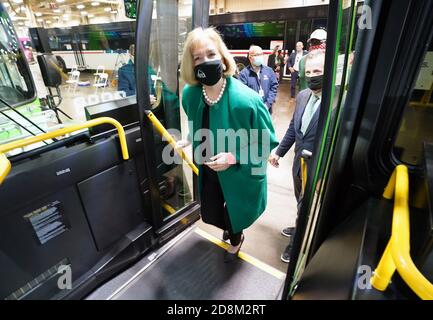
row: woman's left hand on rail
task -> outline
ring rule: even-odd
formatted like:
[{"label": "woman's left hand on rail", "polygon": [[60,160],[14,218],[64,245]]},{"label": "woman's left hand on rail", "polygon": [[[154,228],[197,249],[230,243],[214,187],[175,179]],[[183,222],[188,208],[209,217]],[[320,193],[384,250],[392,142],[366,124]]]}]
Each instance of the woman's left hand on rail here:
[{"label": "woman's left hand on rail", "polygon": [[227,169],[233,165],[236,164],[236,160],[235,156],[231,153],[220,153],[210,158],[210,162],[205,162],[204,164],[211,168],[212,170],[217,171],[223,171]]}]

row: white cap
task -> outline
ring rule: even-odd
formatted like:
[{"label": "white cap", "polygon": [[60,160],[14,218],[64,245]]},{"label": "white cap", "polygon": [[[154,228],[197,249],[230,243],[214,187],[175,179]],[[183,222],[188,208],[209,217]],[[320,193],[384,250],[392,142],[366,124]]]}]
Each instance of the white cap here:
[{"label": "white cap", "polygon": [[311,35],[307,42],[309,42],[313,39],[321,40],[322,41],[326,41],[327,36],[327,32],[325,30],[321,29],[316,29]]}]

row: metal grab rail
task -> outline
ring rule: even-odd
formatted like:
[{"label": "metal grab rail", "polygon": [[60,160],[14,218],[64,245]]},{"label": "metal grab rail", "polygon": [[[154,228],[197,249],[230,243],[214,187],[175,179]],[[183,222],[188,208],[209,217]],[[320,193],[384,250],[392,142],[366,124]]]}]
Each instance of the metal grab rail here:
[{"label": "metal grab rail", "polygon": [[103,117],[87,121],[81,124],[76,124],[50,132],[5,144],[0,146],[0,186],[11,169],[11,165],[4,153],[8,151],[12,150],[57,137],[80,130],[103,124],[111,124],[117,128],[123,159],[125,160],[129,159],[129,154],[124,130],[121,124],[115,119],[107,117]]},{"label": "metal grab rail", "polygon": [[153,125],[157,130],[167,141],[181,157],[184,161],[185,160],[190,167],[196,175],[200,174],[198,169],[191,160],[186,154],[183,150],[182,148],[177,148],[176,146],[176,142],[172,136],[170,134],[164,127],[158,119],[151,111],[147,110],[146,109],[145,113]]},{"label": "metal grab rail", "polygon": [[370,281],[373,287],[380,291],[384,291],[387,287],[396,269],[409,287],[422,299],[427,300],[433,300],[433,284],[428,281],[422,274],[415,265],[410,255],[410,231],[409,208],[409,184],[408,171],[407,167],[403,165],[399,165],[395,169],[383,194],[384,198],[391,200],[394,195],[394,207],[391,236],[383,255]]}]

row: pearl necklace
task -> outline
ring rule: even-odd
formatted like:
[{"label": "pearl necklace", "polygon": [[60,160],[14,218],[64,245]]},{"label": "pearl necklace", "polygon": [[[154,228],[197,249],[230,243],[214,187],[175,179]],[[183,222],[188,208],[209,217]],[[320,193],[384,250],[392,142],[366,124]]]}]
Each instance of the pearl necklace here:
[{"label": "pearl necklace", "polygon": [[206,101],[209,105],[213,105],[219,102],[223,95],[225,88],[226,84],[226,80],[227,79],[223,78],[223,84],[220,92],[216,100],[211,100],[208,96],[205,89],[205,86],[202,87],[203,95]]}]

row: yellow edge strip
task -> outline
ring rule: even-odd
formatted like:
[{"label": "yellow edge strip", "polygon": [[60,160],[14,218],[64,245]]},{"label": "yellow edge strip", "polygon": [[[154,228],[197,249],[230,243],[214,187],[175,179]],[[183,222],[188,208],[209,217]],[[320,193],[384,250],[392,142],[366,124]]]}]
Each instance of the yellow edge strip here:
[{"label": "yellow edge strip", "polygon": [[[243,252],[239,252],[239,258],[270,274],[275,277],[282,280],[286,278],[286,274],[251,256]],[[195,228],[195,232],[204,238],[226,250],[229,245],[225,242],[213,236],[199,228]]]}]

